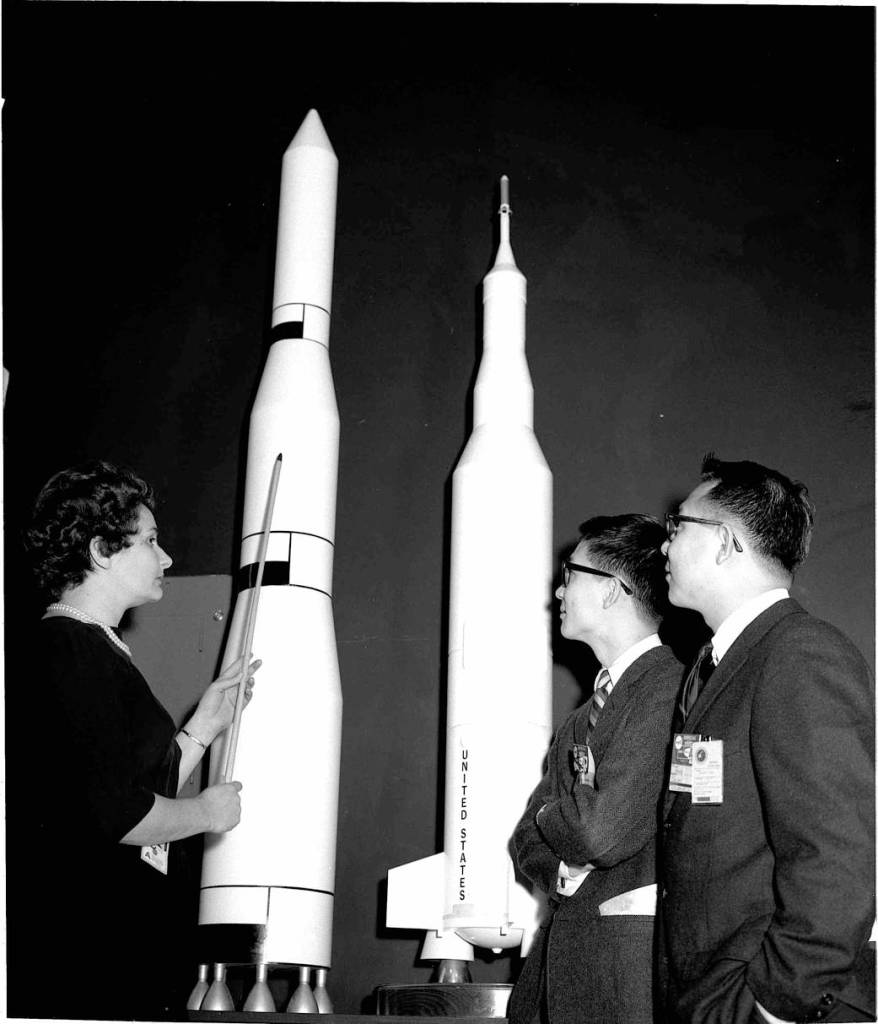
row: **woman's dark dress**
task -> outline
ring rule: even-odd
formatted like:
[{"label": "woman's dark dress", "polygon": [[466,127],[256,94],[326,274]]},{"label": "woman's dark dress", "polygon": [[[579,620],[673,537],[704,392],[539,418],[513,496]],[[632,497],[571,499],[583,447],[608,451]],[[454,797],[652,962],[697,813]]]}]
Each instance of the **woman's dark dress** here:
[{"label": "woman's dark dress", "polygon": [[[141,847],[120,844],[119,840],[151,810],[155,793],[170,797],[176,795],[180,754],[174,723],[128,657],[97,627],[64,616],[41,621],[28,677],[6,683],[27,688],[27,717],[18,721],[27,742],[14,744],[18,771],[11,772],[7,876],[9,915],[8,1009],[11,1016],[134,1019],[160,1019],[180,1010],[189,912],[185,872],[175,860],[173,842],[167,877],[141,859]],[[193,978],[196,965],[187,965]]]}]

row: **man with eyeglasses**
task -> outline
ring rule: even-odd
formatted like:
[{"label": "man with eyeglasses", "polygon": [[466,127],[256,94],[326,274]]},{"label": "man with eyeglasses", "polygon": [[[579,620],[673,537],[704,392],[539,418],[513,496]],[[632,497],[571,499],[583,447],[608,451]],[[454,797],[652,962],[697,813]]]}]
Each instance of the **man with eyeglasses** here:
[{"label": "man with eyeglasses", "polygon": [[725,462],[709,455],[702,465],[702,481],[669,519],[665,546],[670,602],[700,612],[714,636],[684,684],[675,731],[661,849],[660,946],[659,969],[669,1020],[683,1024],[759,1024],[794,1021],[874,1021],[874,951],[869,969],[867,944],[874,919],[874,714],[870,673],[861,655],[839,630],[807,614],[789,595],[789,587],[809,548],[814,510],[804,486],[754,462]]},{"label": "man with eyeglasses", "polygon": [[654,1007],[653,971],[656,894],[656,843],[659,809],[675,703],[683,669],[668,647],[662,645],[657,632],[667,600],[661,546],[666,532],[651,516],[631,514],[590,519],[581,528],[581,540],[564,566],[559,598],[562,636],[588,644],[602,667],[592,699],[568,717],[550,746],[545,773],[513,835],[511,849],[520,873],[549,895],[553,913],[536,938],[510,1000],[508,1014],[511,1024],[583,1024],[652,1024]]}]

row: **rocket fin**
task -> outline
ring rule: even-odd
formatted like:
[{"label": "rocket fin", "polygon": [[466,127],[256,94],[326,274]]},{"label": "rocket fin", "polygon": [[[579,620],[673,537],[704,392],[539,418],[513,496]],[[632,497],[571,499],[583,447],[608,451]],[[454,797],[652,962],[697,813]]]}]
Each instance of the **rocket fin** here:
[{"label": "rocket fin", "polygon": [[389,870],[385,925],[390,928],[410,928],[441,931],[444,911],[445,873],[446,858],[444,853],[440,853]]}]

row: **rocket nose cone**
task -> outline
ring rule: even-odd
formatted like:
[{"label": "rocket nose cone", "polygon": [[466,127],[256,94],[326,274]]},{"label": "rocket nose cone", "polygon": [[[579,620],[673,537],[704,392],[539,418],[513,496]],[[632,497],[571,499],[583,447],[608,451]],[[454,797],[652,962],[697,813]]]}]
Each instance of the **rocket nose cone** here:
[{"label": "rocket nose cone", "polygon": [[288,150],[300,147],[314,147],[326,150],[334,155],[334,151],[318,112],[312,108],[307,114],[289,145]]}]

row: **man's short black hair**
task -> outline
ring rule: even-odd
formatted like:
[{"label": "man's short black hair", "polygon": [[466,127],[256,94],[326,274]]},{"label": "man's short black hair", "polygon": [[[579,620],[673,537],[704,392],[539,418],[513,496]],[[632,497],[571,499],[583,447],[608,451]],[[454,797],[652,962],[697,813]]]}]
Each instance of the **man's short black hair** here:
[{"label": "man's short black hair", "polygon": [[647,617],[660,622],[667,608],[667,586],[665,576],[665,560],[660,548],[667,538],[665,527],[656,519],[646,514],[632,513],[613,516],[600,516],[589,519],[580,526],[581,539],[586,545],[595,567],[617,575],[632,588],[634,599]]},{"label": "man's short black hair", "polygon": [[748,532],[757,552],[763,557],[793,575],[808,555],[815,510],[805,485],[790,479],[779,472],[750,461],[722,461],[709,452],[702,461],[702,481],[715,483],[704,500],[719,507],[724,514],[734,516]]}]

